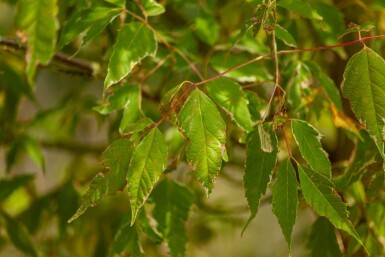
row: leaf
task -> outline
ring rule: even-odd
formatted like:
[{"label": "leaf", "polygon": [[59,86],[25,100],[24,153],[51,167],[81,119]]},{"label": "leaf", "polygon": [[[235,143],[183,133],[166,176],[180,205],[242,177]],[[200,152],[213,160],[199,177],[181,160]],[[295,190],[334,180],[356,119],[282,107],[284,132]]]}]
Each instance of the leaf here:
[{"label": "leaf", "polygon": [[339,39],[340,39],[346,35],[352,33],[365,32],[369,32],[375,29],[375,27],[372,22],[368,21],[370,22],[366,22],[361,25],[356,25],[358,24],[351,23],[348,25],[348,29],[347,29],[340,35]]},{"label": "leaf", "polygon": [[57,0],[19,0],[19,7],[16,19],[19,27],[26,35],[28,41],[28,45],[26,57],[27,66],[26,69],[29,84],[33,84],[33,81],[37,65],[41,64],[46,65],[50,61],[54,54],[57,36],[56,35],[58,24],[57,16],[58,12]]},{"label": "leaf", "polygon": [[331,165],[326,152],[323,149],[320,141],[321,137],[320,133],[311,125],[305,121],[293,119],[291,123],[292,131],[294,137],[296,142],[303,157],[307,162],[312,169],[317,172],[325,176],[330,179],[331,177]]},{"label": "leaf", "polygon": [[68,21],[63,28],[58,45],[58,49],[62,48],[81,34],[82,32],[86,31],[86,32],[82,40],[81,48],[80,46],[79,51],[86,43],[95,38],[102,33],[106,26],[110,23],[117,17],[121,14],[122,8],[96,7],[76,12],[70,17]]},{"label": "leaf", "polygon": [[273,31],[276,25],[276,3],[274,2],[270,2],[267,4],[265,4],[264,1],[262,3],[258,4],[256,8],[253,12],[253,19],[252,17],[253,25],[253,37],[257,37],[256,36],[262,27],[267,32]]},{"label": "leaf", "polygon": [[362,244],[358,234],[357,233],[348,218],[348,213],[346,205],[334,189],[334,184],[326,177],[300,164],[298,167],[301,189],[306,202],[321,216],[324,216],[337,228],[345,231]]},{"label": "leaf", "polygon": [[297,206],[298,204],[298,184],[295,171],[289,159],[282,162],[276,174],[276,180],[273,186],[273,198],[272,202],[273,208],[273,212],[278,219],[280,225],[283,233],[288,244],[289,252],[291,247],[291,236],[293,227],[295,223]]},{"label": "leaf", "polygon": [[148,237],[152,242],[156,244],[160,244],[163,240],[163,239],[159,233],[158,231],[157,231],[151,226],[149,218],[146,214],[144,210],[143,210],[139,212],[139,224],[142,230]]},{"label": "leaf", "polygon": [[220,78],[216,80],[208,83],[207,82],[206,87],[208,94],[216,103],[222,107],[235,123],[245,131],[248,132],[252,129],[252,124],[251,117],[250,113],[248,109],[248,100],[245,94],[240,86],[235,82],[231,80],[224,78]]},{"label": "leaf", "polygon": [[275,36],[285,44],[288,46],[296,48],[297,46],[297,44],[295,40],[291,34],[284,28],[277,24],[276,25],[274,30],[275,32]]},{"label": "leaf", "polygon": [[384,137],[385,107],[385,63],[381,56],[380,56],[368,47],[364,47],[361,51],[352,56],[347,65],[343,76],[344,78],[342,85],[341,84],[343,96],[349,100],[351,107],[357,118],[364,126],[374,140],[381,154],[385,159],[384,146]]},{"label": "leaf", "polygon": [[101,157],[103,166],[107,169],[104,173],[109,175],[106,175],[106,192],[110,194],[116,194],[117,191],[123,190],[127,182],[126,177],[132,154],[134,150],[134,143],[127,139],[119,139],[116,140],[106,148]]},{"label": "leaf", "polygon": [[330,222],[324,217],[319,217],[315,223],[313,224],[307,247],[310,251],[310,256],[315,257],[342,257],[342,254],[339,248],[334,228]]},{"label": "leaf", "polygon": [[132,226],[131,223],[132,218],[130,212],[127,212],[120,223],[119,228],[115,236],[113,244],[113,251],[120,256],[140,257],[143,253],[143,250],[140,241],[139,235],[137,230],[137,226]]},{"label": "leaf", "polygon": [[25,227],[20,223],[11,217],[6,213],[2,211],[1,213],[4,219],[5,219],[7,232],[12,242],[15,246],[18,249],[24,253],[30,255],[28,256],[36,257],[38,256],[37,252]]},{"label": "leaf", "polygon": [[186,233],[185,224],[188,219],[190,209],[194,199],[193,193],[187,188],[169,179],[163,179],[154,190],[152,197],[155,203],[155,206],[153,214],[158,224],[158,228],[167,242],[171,252],[171,257],[184,257],[188,240]]},{"label": "leaf", "polygon": [[276,164],[278,148],[276,135],[273,131],[270,124],[264,124],[263,128],[269,135],[272,147],[272,152],[263,151],[259,130],[255,129],[249,133],[247,144],[245,171],[243,179],[246,197],[249,207],[251,215],[243,229],[243,233],[251,221],[253,220],[257,213],[261,196],[266,192],[268,182],[270,182],[271,176]]},{"label": "leaf", "polygon": [[132,216],[131,224],[133,224],[139,210],[143,205],[153,188],[154,184],[158,181],[159,177],[166,168],[167,164],[167,146],[163,135],[158,128],[154,128],[144,136],[143,140],[135,147],[127,174],[128,187]]},{"label": "leaf", "polygon": [[303,17],[308,19],[321,21],[323,18],[308,2],[300,0],[279,0],[276,5],[297,13]]},{"label": "leaf", "polygon": [[262,99],[256,94],[249,91],[244,92],[246,93],[248,100],[249,104],[248,105],[249,110],[252,120],[252,122],[255,122],[261,120],[262,118],[261,112],[263,111],[266,106],[266,105]]},{"label": "leaf", "polygon": [[135,66],[138,63],[147,56],[155,56],[157,49],[157,43],[153,32],[143,24],[139,22],[133,22],[128,24],[127,24],[120,30],[110,58],[108,66],[108,72],[104,84],[105,89],[118,82],[128,75]]},{"label": "leaf", "polygon": [[20,187],[24,186],[34,179],[34,175],[30,174],[26,174],[24,175],[18,175],[11,178],[4,178],[0,179],[0,201],[3,201],[9,196],[16,190]]},{"label": "leaf", "polygon": [[219,37],[219,26],[216,20],[213,16],[213,15],[206,14],[205,12],[201,12],[197,18],[196,16],[195,23],[195,32],[198,37],[205,43],[206,43],[211,46],[215,44]]},{"label": "leaf", "polygon": [[203,185],[206,188],[208,196],[212,191],[214,186],[214,181],[220,171],[222,164],[222,158],[224,158],[226,150],[225,146],[226,136],[226,125],[214,103],[202,92],[196,88],[190,95],[178,115],[179,125],[182,131],[189,140],[189,143],[187,147],[187,159],[190,166],[195,172],[195,176]]},{"label": "leaf", "polygon": [[164,6],[158,3],[154,0],[141,0],[142,5],[146,12],[146,15],[149,16],[156,16],[161,14],[165,12],[165,10]]}]

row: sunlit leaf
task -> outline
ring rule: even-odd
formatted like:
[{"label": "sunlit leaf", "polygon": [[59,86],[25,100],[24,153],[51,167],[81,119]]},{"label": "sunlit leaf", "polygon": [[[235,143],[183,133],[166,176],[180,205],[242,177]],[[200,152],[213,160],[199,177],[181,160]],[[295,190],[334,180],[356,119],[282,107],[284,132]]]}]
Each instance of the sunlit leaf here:
[{"label": "sunlit leaf", "polygon": [[324,19],[323,18],[307,1],[297,0],[281,0],[277,1],[277,6],[280,6],[290,11],[296,12],[300,15],[305,18],[308,18],[312,20],[316,20],[320,21]]},{"label": "sunlit leaf", "polygon": [[331,165],[327,153],[323,149],[320,141],[321,137],[320,133],[311,125],[305,121],[293,119],[291,123],[292,131],[293,135],[301,153],[304,158],[308,163],[313,170],[325,176],[330,179],[331,177]]},{"label": "sunlit leaf", "polygon": [[147,56],[155,56],[157,49],[157,43],[153,32],[145,25],[139,22],[132,22],[121,28],[117,37],[108,65],[108,72],[104,83],[105,89],[106,89],[113,84],[118,82],[128,75],[131,71],[141,60]]},{"label": "sunlit leaf", "polygon": [[189,140],[189,143],[187,149],[187,159],[190,166],[195,172],[194,174],[206,189],[208,194],[212,192],[214,185],[214,181],[220,171],[222,164],[222,158],[224,158],[226,150],[225,146],[226,136],[226,126],[216,106],[204,93],[197,89],[192,92],[179,113],[178,117],[180,126],[183,132]]},{"label": "sunlit leaf", "polygon": [[163,134],[156,128],[154,128],[144,136],[143,140],[135,147],[127,174],[128,188],[129,195],[132,214],[132,219],[131,223],[133,224],[139,210],[143,205],[153,188],[155,183],[158,181],[159,177],[166,168],[167,162],[167,146]]},{"label": "sunlit leaf", "polygon": [[276,180],[273,186],[273,198],[272,203],[273,207],[273,211],[278,220],[290,250],[291,246],[291,236],[296,217],[296,213],[298,202],[298,184],[295,171],[289,159],[282,162],[276,174]]},{"label": "sunlit leaf", "polygon": [[271,141],[272,151],[268,152],[263,150],[260,135],[258,129],[253,130],[248,137],[246,159],[245,172],[243,180],[244,184],[246,198],[248,203],[251,215],[248,221],[244,227],[244,231],[257,213],[261,196],[266,192],[268,182],[270,182],[271,176],[276,164],[278,148],[276,135],[269,124],[264,124],[264,130],[268,132]]},{"label": "sunlit leaf", "polygon": [[50,61],[54,54],[57,36],[56,35],[58,24],[57,16],[58,12],[57,0],[20,0],[18,4],[19,8],[18,7],[17,22],[19,27],[26,34],[28,45],[26,57],[27,67],[26,67],[28,82],[32,85],[37,65],[41,64],[46,65]]},{"label": "sunlit leaf", "polygon": [[352,56],[347,65],[344,74],[344,80],[341,86],[342,88],[343,96],[349,100],[351,107],[357,118],[365,127],[375,142],[382,156],[385,157],[384,149],[385,103],[385,63],[382,57],[377,54],[368,47],[364,47],[361,51]]},{"label": "sunlit leaf", "polygon": [[334,188],[334,184],[326,177],[304,166],[300,165],[298,167],[301,188],[304,197],[306,201],[320,216],[324,216],[337,228],[345,231],[361,243],[361,240],[348,218],[348,213],[346,204],[341,199]]},{"label": "sunlit leaf", "polygon": [[141,0],[142,5],[146,12],[146,15],[149,16],[156,16],[161,14],[165,12],[165,10],[164,6],[158,3],[154,0]]},{"label": "sunlit leaf", "polygon": [[220,105],[237,125],[247,132],[251,130],[252,128],[251,116],[248,109],[248,100],[245,94],[241,88],[239,84],[234,81],[225,78],[221,78],[214,81],[210,82],[206,84],[206,88],[209,95],[218,105]]},{"label": "sunlit leaf", "polygon": [[152,197],[155,203],[154,216],[158,224],[158,228],[167,242],[171,252],[171,256],[176,257],[185,257],[186,247],[188,240],[186,233],[185,224],[189,215],[190,208],[193,202],[194,196],[189,189],[169,179],[163,179],[154,190]]}]

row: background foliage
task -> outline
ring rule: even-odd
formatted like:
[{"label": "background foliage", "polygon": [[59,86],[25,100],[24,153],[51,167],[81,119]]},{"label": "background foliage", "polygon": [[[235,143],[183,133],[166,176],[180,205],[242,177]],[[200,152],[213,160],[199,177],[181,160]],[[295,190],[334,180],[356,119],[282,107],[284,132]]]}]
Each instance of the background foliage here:
[{"label": "background foliage", "polygon": [[384,156],[385,64],[384,60],[385,6],[382,0],[306,0],[244,0],[240,1],[192,0],[83,0],[79,1],[35,0],[0,1],[0,187],[0,253],[5,256],[265,256],[381,256],[385,254]]}]

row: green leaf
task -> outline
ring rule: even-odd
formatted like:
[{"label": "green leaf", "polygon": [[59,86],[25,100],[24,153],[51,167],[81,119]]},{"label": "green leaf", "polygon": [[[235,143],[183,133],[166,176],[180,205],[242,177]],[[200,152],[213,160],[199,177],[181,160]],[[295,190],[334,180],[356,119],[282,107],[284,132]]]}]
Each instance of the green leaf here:
[{"label": "green leaf", "polygon": [[156,244],[160,244],[163,240],[163,239],[157,230],[154,229],[150,223],[149,217],[148,217],[143,208],[143,210],[139,212],[139,225],[144,233],[145,233],[152,242]]},{"label": "green leaf", "polygon": [[320,140],[321,136],[317,129],[305,121],[293,119],[291,123],[292,131],[293,135],[301,153],[304,158],[313,170],[325,176],[330,179],[331,177],[331,165],[326,152],[323,149]]},{"label": "green leaf", "polygon": [[195,19],[195,31],[198,37],[205,43],[212,46],[215,44],[219,37],[219,26],[215,18],[211,15],[201,12],[199,16]]},{"label": "green leaf", "polygon": [[308,19],[322,21],[323,17],[306,1],[300,0],[279,0],[276,5],[297,13],[303,17]]},{"label": "green leaf", "polygon": [[20,187],[24,186],[28,183],[33,180],[34,176],[35,175],[28,174],[24,174],[26,175],[18,175],[11,178],[6,178],[0,179],[0,201],[4,200]]},{"label": "green leaf", "polygon": [[37,252],[33,244],[26,228],[20,223],[11,217],[6,213],[2,211],[1,213],[4,219],[5,219],[7,232],[12,242],[15,246],[18,249],[29,256],[36,257],[38,256]]},{"label": "green leaf", "polygon": [[154,185],[158,180],[163,171],[166,169],[167,163],[167,146],[163,135],[158,128],[154,128],[144,136],[143,140],[135,147],[127,174],[129,196],[131,205],[132,217],[131,224],[133,224],[140,208],[142,207],[152,190]]},{"label": "green leaf", "polygon": [[338,245],[334,227],[327,219],[323,217],[319,217],[315,223],[313,224],[307,247],[310,251],[310,256],[315,257],[342,257],[342,254],[340,250]]},{"label": "green leaf", "polygon": [[295,40],[291,34],[284,28],[277,24],[276,25],[274,30],[275,32],[275,36],[285,44],[288,46],[296,48],[297,46],[297,44]]},{"label": "green leaf", "polygon": [[334,184],[326,177],[304,166],[300,165],[298,167],[301,189],[306,202],[321,216],[325,216],[337,228],[345,231],[362,244],[358,234],[357,233],[348,218],[348,213],[346,205],[334,189]]},{"label": "green leaf", "polygon": [[343,76],[344,78],[342,85],[341,84],[343,96],[349,100],[351,107],[357,118],[364,126],[374,140],[380,152],[381,156],[385,158],[384,147],[384,143],[385,107],[385,63],[381,56],[380,56],[368,47],[364,47],[361,51],[352,56],[347,65]]},{"label": "green leaf", "polygon": [[146,12],[146,15],[149,16],[156,16],[161,14],[165,12],[165,10],[164,6],[158,3],[154,0],[141,0],[142,5]]},{"label": "green leaf", "polygon": [[252,122],[256,122],[262,119],[262,117],[261,113],[264,109],[266,106],[265,102],[256,94],[252,92],[248,91],[246,91],[246,93],[248,100],[249,104],[248,105],[249,110],[252,120]]},{"label": "green leaf", "polygon": [[154,33],[142,23],[138,22],[133,22],[126,25],[120,30],[110,58],[108,66],[108,72],[104,83],[105,89],[106,89],[113,84],[118,82],[128,75],[135,66],[138,63],[147,56],[155,56],[157,49],[157,44]]},{"label": "green leaf", "polygon": [[115,236],[113,244],[113,251],[120,256],[140,257],[143,253],[143,250],[140,241],[139,235],[137,230],[137,226],[132,226],[131,223],[132,218],[130,212],[127,212],[120,223],[119,228]]},{"label": "green leaf", "polygon": [[208,94],[216,103],[222,107],[225,111],[237,125],[247,132],[249,132],[252,128],[252,124],[251,117],[250,113],[248,109],[248,100],[244,92],[238,83],[232,80],[224,78],[220,78],[216,80],[208,83],[207,82],[206,87]]},{"label": "green leaf", "polygon": [[116,194],[117,191],[123,190],[127,182],[126,177],[131,158],[134,148],[134,143],[127,139],[118,139],[108,146],[101,156],[102,164],[106,169],[105,173],[106,175],[106,189],[107,193],[112,194]]},{"label": "green leaf", "polygon": [[122,10],[121,8],[97,7],[92,8],[76,12],[70,17],[68,21],[63,28],[62,31],[59,42],[58,47],[60,49],[62,48],[77,37],[83,32],[86,31],[86,33],[83,38],[81,46],[79,50],[89,41],[93,39],[102,33],[106,26],[110,23],[117,17],[121,14]]},{"label": "green leaf", "polygon": [[352,33],[365,32],[369,32],[375,29],[375,27],[372,22],[368,21],[370,22],[366,22],[361,25],[355,24],[353,23],[349,24],[348,29],[347,29],[340,35],[339,39],[340,39],[346,35]]},{"label": "green leaf", "polygon": [[262,149],[262,142],[260,132],[258,128],[249,133],[247,144],[246,162],[245,167],[245,172],[243,180],[244,184],[246,198],[248,203],[251,215],[243,229],[243,233],[252,220],[253,220],[257,213],[261,196],[266,192],[267,186],[270,181],[272,173],[275,167],[278,149],[276,135],[272,129],[270,124],[263,124],[263,130],[267,132],[271,141],[272,151],[269,152]]},{"label": "green leaf", "polygon": [[34,76],[36,71],[36,67],[40,64],[45,65],[50,61],[54,54],[57,36],[56,35],[58,24],[57,16],[58,12],[57,0],[19,0],[19,7],[16,19],[19,27],[26,35],[28,41],[28,45],[26,57],[27,66],[26,69],[29,84],[33,84]]},{"label": "green leaf", "polygon": [[172,257],[184,257],[188,240],[186,233],[185,224],[188,218],[190,209],[194,199],[193,193],[187,188],[169,179],[163,179],[154,190],[152,197],[155,203],[155,206],[153,214],[158,224],[158,228],[166,240],[170,249]]},{"label": "green leaf", "polygon": [[295,223],[297,206],[298,204],[298,184],[295,171],[289,159],[282,162],[276,174],[276,180],[273,186],[273,198],[272,202],[273,208],[273,212],[277,217],[282,230],[286,240],[288,244],[289,252],[291,247],[291,236],[293,227]]},{"label": "green leaf", "polygon": [[187,147],[187,159],[190,166],[195,172],[195,175],[207,190],[207,195],[212,192],[214,185],[214,181],[220,171],[222,164],[222,158],[224,158],[226,150],[225,146],[226,136],[226,126],[216,106],[204,93],[197,89],[192,92],[179,113],[178,117],[180,128],[189,140],[189,143]]}]

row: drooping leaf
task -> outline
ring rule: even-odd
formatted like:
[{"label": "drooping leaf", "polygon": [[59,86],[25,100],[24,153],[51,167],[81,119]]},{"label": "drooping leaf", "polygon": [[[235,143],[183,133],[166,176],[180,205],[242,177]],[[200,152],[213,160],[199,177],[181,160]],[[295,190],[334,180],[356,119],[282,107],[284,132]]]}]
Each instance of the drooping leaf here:
[{"label": "drooping leaf", "polygon": [[0,201],[4,200],[14,192],[14,191],[30,182],[34,177],[34,175],[30,174],[26,174],[24,175],[18,175],[11,178],[6,178],[0,179]]},{"label": "drooping leaf", "polygon": [[189,143],[187,147],[187,159],[190,166],[195,172],[195,175],[206,189],[208,194],[212,192],[214,185],[214,181],[220,171],[222,164],[222,159],[224,158],[226,150],[225,146],[226,136],[226,126],[216,106],[204,93],[197,89],[191,93],[178,115],[179,125],[183,132],[189,140]]},{"label": "drooping leaf", "polygon": [[298,184],[295,171],[289,159],[282,162],[276,174],[276,180],[273,186],[273,198],[272,203],[273,207],[273,211],[278,220],[286,240],[288,244],[289,252],[291,247],[291,236],[293,227],[295,223],[297,206],[298,204]]},{"label": "drooping leaf", "polygon": [[142,206],[151,192],[156,182],[158,181],[159,177],[166,168],[167,164],[167,146],[163,135],[158,128],[154,128],[146,134],[141,142],[135,147],[127,174],[128,188],[129,195],[132,214],[132,219],[131,223],[133,224],[139,210]]},{"label": "drooping leaf", "polygon": [[105,89],[106,89],[113,84],[118,82],[129,74],[136,64],[138,63],[147,56],[155,56],[157,49],[157,43],[153,32],[141,22],[133,22],[126,25],[120,30],[115,43],[113,49],[108,66],[108,72],[104,83]]},{"label": "drooping leaf", "polygon": [[10,239],[17,249],[18,249],[29,256],[35,257],[39,257],[36,249],[33,243],[32,242],[27,230],[23,225],[11,217],[6,213],[2,211],[1,213],[3,218],[5,219],[6,227]]},{"label": "drooping leaf", "polygon": [[106,168],[106,174],[108,174],[106,177],[106,192],[110,194],[116,194],[117,191],[123,190],[127,182],[126,177],[131,158],[134,148],[134,143],[127,139],[119,139],[116,140],[106,148],[101,157],[103,166]]},{"label": "drooping leaf", "polygon": [[323,18],[307,1],[297,0],[279,0],[276,5],[297,13],[303,17],[308,19],[321,21]]},{"label": "drooping leaf", "polygon": [[120,256],[140,257],[144,253],[141,245],[139,236],[136,225],[132,226],[131,223],[132,218],[130,212],[127,212],[124,216],[119,226],[119,228],[115,236],[113,244],[113,251]]},{"label": "drooping leaf", "polygon": [[346,205],[334,189],[334,184],[326,177],[300,164],[298,167],[301,188],[304,197],[306,201],[320,216],[324,216],[337,228],[345,231],[362,244],[359,236],[355,230],[348,217],[348,213]]},{"label": "drooping leaf", "polygon": [[160,4],[154,0],[141,0],[142,5],[146,12],[146,15],[149,16],[156,16],[161,14],[165,12],[165,10],[164,6]]},{"label": "drooping leaf", "polygon": [[304,158],[308,163],[311,168],[315,171],[325,176],[330,179],[331,177],[331,165],[326,152],[323,149],[320,141],[321,137],[320,133],[311,125],[305,121],[293,119],[291,123],[292,131],[293,135],[301,153]]},{"label": "drooping leaf", "polygon": [[54,54],[57,36],[56,35],[58,24],[57,16],[58,12],[57,0],[19,0],[19,7],[17,17],[17,22],[19,27],[26,35],[28,43],[26,58],[27,65],[26,70],[29,84],[33,84],[33,81],[36,70],[38,64],[46,65],[50,61]]},{"label": "drooping leaf", "polygon": [[153,214],[158,224],[158,228],[167,242],[171,252],[171,257],[185,257],[186,247],[188,240],[186,233],[185,224],[188,218],[190,209],[193,202],[194,196],[189,189],[169,179],[163,179],[154,190],[152,197],[155,203],[155,206]]},{"label": "drooping leaf", "polygon": [[262,143],[258,129],[253,130],[248,137],[246,159],[245,172],[243,180],[246,198],[248,203],[251,215],[243,230],[244,231],[248,225],[256,215],[258,210],[260,198],[266,191],[268,183],[270,182],[271,176],[276,164],[278,148],[276,135],[269,124],[264,124],[264,129],[269,135],[271,141],[272,151],[268,152],[262,149]]},{"label": "drooping leaf", "polygon": [[307,247],[310,251],[310,255],[313,257],[342,257],[342,254],[340,250],[338,245],[334,227],[327,219],[323,217],[319,217],[315,223],[313,224]]},{"label": "drooping leaf", "polygon": [[245,94],[241,88],[236,82],[229,79],[224,78],[220,78],[216,80],[206,84],[206,88],[209,95],[218,105],[220,105],[237,125],[247,132],[252,129],[252,124],[251,117],[250,113],[248,109],[248,100]]},{"label": "drooping leaf", "polygon": [[81,44],[80,50],[86,43],[95,38],[102,33],[106,26],[110,23],[117,17],[121,14],[122,10],[121,8],[117,8],[101,7],[99,6],[76,12],[70,17],[68,21],[63,28],[58,45],[58,49],[62,48],[77,37],[82,33],[86,31]]},{"label": "drooping leaf", "polygon": [[275,30],[275,36],[285,44],[288,46],[296,48],[297,46],[297,44],[295,40],[291,34],[284,28],[277,24],[276,23]]},{"label": "drooping leaf", "polygon": [[343,96],[349,100],[351,107],[357,118],[365,127],[375,142],[382,156],[385,157],[384,148],[385,107],[383,107],[385,104],[385,62],[382,57],[377,54],[368,47],[364,47],[361,51],[352,56],[347,65],[344,74],[344,79],[341,85]]}]

